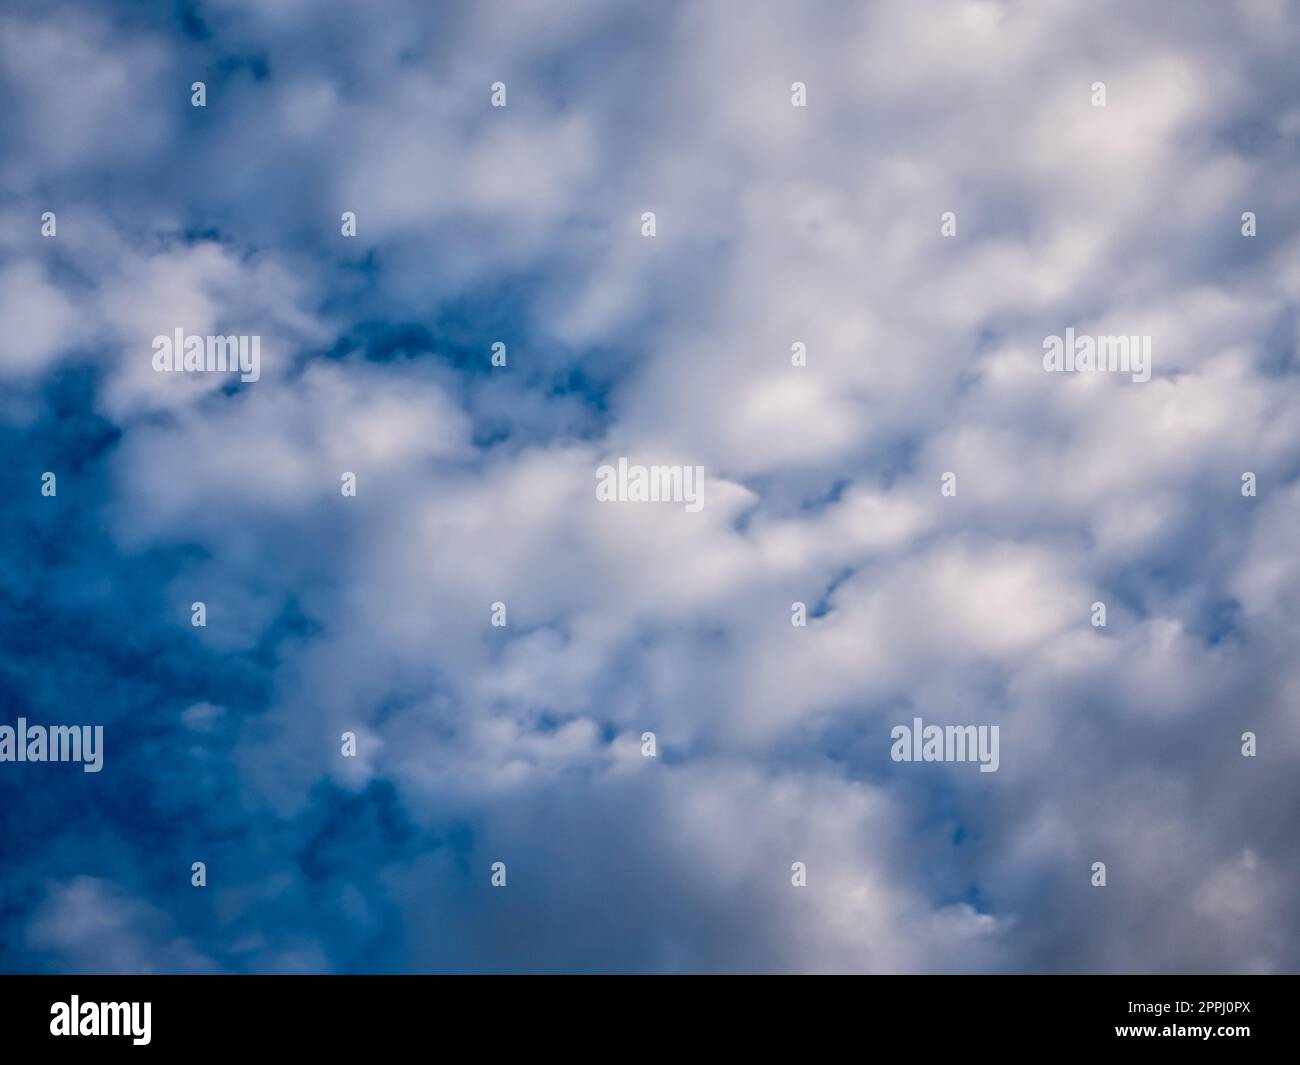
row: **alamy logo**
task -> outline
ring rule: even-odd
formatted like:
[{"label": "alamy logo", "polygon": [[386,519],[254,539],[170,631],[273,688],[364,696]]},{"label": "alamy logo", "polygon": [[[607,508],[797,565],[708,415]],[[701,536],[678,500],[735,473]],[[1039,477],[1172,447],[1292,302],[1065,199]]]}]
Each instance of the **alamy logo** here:
[{"label": "alamy logo", "polygon": [[619,457],[617,466],[603,465],[597,469],[596,499],[602,502],[671,502],[684,503],[686,512],[698,512],[704,506],[703,493],[704,466],[657,465],[653,466],[629,465],[627,457]]},{"label": "alamy logo", "polygon": [[152,344],[153,353],[152,365],[155,372],[239,372],[242,382],[257,382],[260,378],[260,335],[248,336],[186,336],[183,329],[178,327],[172,336],[160,335],[154,338]]},{"label": "alamy logo", "polygon": [[973,725],[923,725],[922,718],[916,717],[911,726],[899,724],[891,728],[891,738],[895,741],[891,748],[891,758],[896,762],[956,762],[979,761],[981,772],[996,772],[999,766],[999,726]]},{"label": "alamy logo", "polygon": [[29,725],[24,717],[18,717],[17,726],[0,725],[0,762],[83,762],[83,772],[92,773],[102,770],[103,750],[103,726]]},{"label": "alamy logo", "polygon": [[50,1034],[56,1036],[131,1036],[134,1045],[148,1045],[151,1039],[151,1003],[103,1002],[80,1002],[79,996],[73,995],[70,1002],[54,1002],[51,1007]]},{"label": "alamy logo", "polygon": [[1133,382],[1144,383],[1150,379],[1151,363],[1151,336],[1106,336],[1076,335],[1073,328],[1067,328],[1064,338],[1054,335],[1045,337],[1043,343],[1043,368],[1049,372],[1111,372],[1130,373]]}]

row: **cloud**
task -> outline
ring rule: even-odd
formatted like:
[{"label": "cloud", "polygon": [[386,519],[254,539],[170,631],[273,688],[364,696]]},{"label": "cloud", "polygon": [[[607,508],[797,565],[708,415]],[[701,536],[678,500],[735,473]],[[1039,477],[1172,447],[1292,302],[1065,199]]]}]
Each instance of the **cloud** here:
[{"label": "cloud", "polygon": [[211,972],[217,967],[184,938],[173,935],[168,917],[145,901],[126,897],[112,885],[91,877],[77,877],[68,882],[54,885],[34,914],[28,930],[28,945],[48,957],[61,971],[106,973]]},{"label": "cloud", "polygon": [[[0,368],[6,527],[0,594],[8,714],[109,725],[95,821],[54,843],[42,832],[91,785],[57,778],[37,794],[4,775],[32,845],[1,857],[18,968],[95,968],[261,971],[1294,971],[1296,669],[1296,332],[1295,15],[1280,4],[1195,5],[1195,16],[1113,3],[596,5],[335,3],[304,22],[301,4],[220,0],[179,19],[158,9],[113,18],[73,2],[11,15],[0,70],[16,101],[4,121]],[[262,336],[262,380],[154,373],[149,342],[181,326],[187,333]],[[1001,768],[890,762],[889,728],[913,719],[1000,727]],[[705,509],[597,502],[595,469],[615,459],[705,467]],[[1042,341],[1067,330],[1152,338],[1152,379],[1042,372]],[[188,886],[191,861],[208,862],[209,887]],[[208,83],[208,107],[189,107],[192,81]],[[40,236],[42,211],[58,211],[59,236]],[[38,494],[44,470],[59,472],[58,497]]]}]

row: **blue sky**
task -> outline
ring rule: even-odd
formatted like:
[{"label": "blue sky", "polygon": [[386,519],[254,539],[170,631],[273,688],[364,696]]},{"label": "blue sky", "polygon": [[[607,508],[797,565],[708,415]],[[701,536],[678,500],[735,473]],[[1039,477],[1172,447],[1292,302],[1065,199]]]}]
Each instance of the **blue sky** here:
[{"label": "blue sky", "polygon": [[[1059,972],[1295,971],[1300,754],[1300,420],[1296,420],[1300,17],[1286,3],[666,3],[235,0],[118,4],[7,3],[0,37],[0,720],[104,726],[104,769],[0,762],[0,970],[68,972]],[[153,372],[150,340],[174,331],[262,337],[261,380]],[[617,459],[704,467],[705,507],[596,502],[596,469]],[[891,761],[890,729],[914,719],[1000,728],[1000,767]],[[1152,337],[1152,379],[1043,372],[1043,337],[1076,333]]]}]

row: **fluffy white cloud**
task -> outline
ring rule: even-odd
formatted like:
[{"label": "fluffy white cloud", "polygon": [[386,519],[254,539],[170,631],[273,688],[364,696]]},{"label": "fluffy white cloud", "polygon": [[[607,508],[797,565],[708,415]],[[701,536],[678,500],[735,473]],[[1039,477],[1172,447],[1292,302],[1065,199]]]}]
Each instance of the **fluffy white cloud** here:
[{"label": "fluffy white cloud", "polygon": [[[1197,18],[1115,4],[694,5],[683,8],[481,4],[436,16],[419,4],[340,5],[302,27],[302,5],[223,2],[205,8],[215,41],[160,51],[158,27],[123,36],[143,74],[120,86],[107,59],[78,77],[104,87],[103,114],[144,111],[136,161],[87,128],[61,148],[44,104],[24,109],[34,160],[0,169],[32,220],[49,198],[36,175],[90,159],[132,182],[68,187],[71,245],[7,236],[0,309],[33,311],[0,347],[0,370],[23,380],[82,358],[100,373],[95,408],[120,429],[103,519],[128,557],[183,546],[168,598],[211,603],[203,647],[273,658],[265,705],[239,721],[189,694],[175,710],[190,733],[230,729],[241,811],[305,826],[326,786],[359,797],[390,786],[404,817],[431,834],[456,817],[474,830],[463,850],[376,856],[375,892],[398,907],[414,968],[1279,970],[1296,962],[1270,930],[1295,930],[1294,782],[1297,613],[1295,359],[1300,240],[1286,183],[1300,125],[1285,104],[1300,23],[1277,5],[1197,5]],[[148,340],[179,325],[194,333],[261,333],[263,380],[222,391],[223,381],[152,373]],[[1000,771],[890,763],[889,727],[912,717],[1001,727]],[[597,502],[595,468],[618,457],[705,467],[705,509]],[[1153,379],[1044,373],[1042,340],[1065,331],[1152,337]],[[246,944],[239,965],[316,968],[348,963],[328,927]],[[215,71],[203,126],[181,135],[136,86],[167,83],[179,99],[202,64]],[[479,870],[504,855],[526,903],[503,917],[475,896]],[[108,30],[80,20],[70,30],[24,21],[26,38],[57,56]],[[5,48],[4,71],[36,94],[52,75]],[[338,907],[377,922],[378,897],[336,882]],[[156,174],[144,148],[173,135],[178,171]],[[259,57],[268,75],[215,65],[222,54]],[[505,338],[511,364],[488,371],[489,344]],[[642,731],[656,731],[662,757],[640,758]],[[341,211],[358,212],[358,238],[339,237]],[[1094,860],[1111,870],[1101,895],[1087,881]],[[239,918],[272,904],[249,886]],[[1239,755],[1244,730],[1260,735],[1259,759]],[[809,862],[809,887],[790,887],[794,860]],[[508,108],[488,106],[494,80],[508,83]],[[357,734],[358,758],[338,757],[342,732]],[[358,473],[357,498],[339,496],[342,472]],[[1244,210],[1258,212],[1259,237],[1239,233]],[[808,108],[790,106],[792,82],[807,82]],[[1094,601],[1108,604],[1107,628],[1088,624]],[[658,236],[639,235],[645,210],[657,212]],[[1107,83],[1107,107],[1091,107],[1092,82]],[[806,629],[789,624],[796,600],[811,612]],[[448,935],[446,910],[470,915]]]}]

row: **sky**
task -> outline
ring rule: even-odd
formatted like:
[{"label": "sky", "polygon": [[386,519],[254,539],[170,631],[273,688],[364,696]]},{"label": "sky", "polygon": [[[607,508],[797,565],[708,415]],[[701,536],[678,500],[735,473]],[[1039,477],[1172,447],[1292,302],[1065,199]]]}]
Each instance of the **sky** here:
[{"label": "sky", "polygon": [[[1299,12],[1284,0],[598,3],[593,0],[222,0],[128,3],[7,0],[0,26],[0,723],[103,726],[103,767],[0,760],[0,970],[11,972],[1275,973],[1300,969],[1300,362]],[[1151,375],[1046,371],[1045,338],[1073,334],[1149,338]],[[260,376],[154,370],[154,337],[259,336]],[[619,462],[703,469],[703,506],[597,498],[599,469]],[[999,763],[895,760],[892,734],[915,721],[998,729]]]}]

